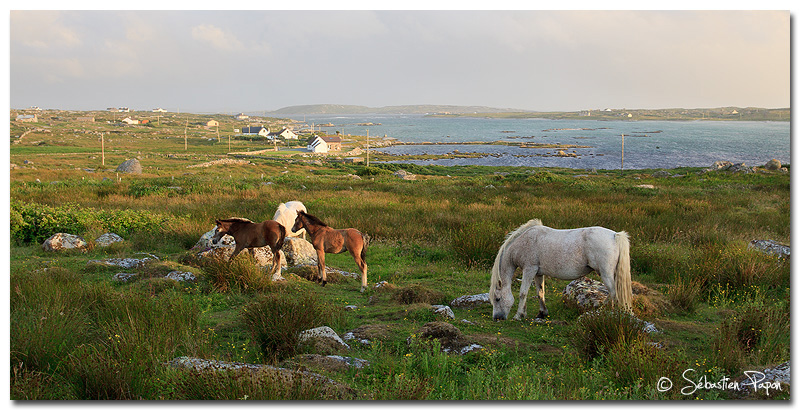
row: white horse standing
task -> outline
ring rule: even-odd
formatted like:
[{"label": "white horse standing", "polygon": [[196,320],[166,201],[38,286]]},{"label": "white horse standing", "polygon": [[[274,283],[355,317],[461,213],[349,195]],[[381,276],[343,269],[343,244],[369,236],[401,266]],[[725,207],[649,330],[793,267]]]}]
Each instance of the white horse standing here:
[{"label": "white horse standing", "polygon": [[307,212],[307,210],[303,203],[299,201],[290,201],[288,202],[279,204],[274,216],[273,219],[282,225],[286,228],[286,236],[298,237],[302,235],[303,239],[306,239],[306,229],[301,229],[296,232],[292,232],[292,228],[294,225],[299,211]]},{"label": "white horse standing", "polygon": [[539,313],[537,318],[543,318],[549,314],[545,304],[544,276],[567,280],[573,280],[587,275],[594,270],[598,272],[609,293],[608,300],[615,300],[621,307],[630,308],[632,297],[628,233],[624,232],[617,232],[601,227],[591,227],[563,230],[554,229],[542,225],[540,219],[533,219],[510,233],[498,251],[492,270],[489,295],[493,308],[493,319],[498,320],[506,319],[514,302],[511,286],[516,267],[522,268],[522,280],[519,296],[520,300],[517,312],[513,319],[524,319],[527,313],[527,294],[533,280],[539,299]]}]

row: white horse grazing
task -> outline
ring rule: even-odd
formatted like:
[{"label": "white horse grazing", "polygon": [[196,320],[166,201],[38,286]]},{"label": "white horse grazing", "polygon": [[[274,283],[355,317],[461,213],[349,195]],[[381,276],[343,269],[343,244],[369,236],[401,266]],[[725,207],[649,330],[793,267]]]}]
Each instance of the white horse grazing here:
[{"label": "white horse grazing", "polygon": [[273,219],[282,225],[286,228],[286,237],[290,236],[297,237],[302,235],[303,239],[306,239],[306,229],[301,229],[296,232],[292,232],[292,227],[294,226],[297,215],[297,211],[307,212],[307,210],[303,203],[299,201],[290,201],[285,203],[280,203],[274,215]]},{"label": "white horse grazing", "polygon": [[543,318],[549,314],[545,304],[544,276],[567,280],[573,280],[587,275],[594,270],[598,272],[609,293],[608,300],[615,300],[621,307],[630,308],[632,297],[628,233],[624,232],[617,232],[601,227],[588,227],[575,229],[559,230],[543,226],[539,219],[532,219],[508,235],[498,252],[492,270],[489,295],[493,308],[493,319],[498,320],[506,319],[514,302],[511,286],[516,267],[522,268],[522,280],[519,296],[520,300],[517,312],[513,319],[524,319],[527,313],[527,293],[534,280],[540,306],[537,318]]}]

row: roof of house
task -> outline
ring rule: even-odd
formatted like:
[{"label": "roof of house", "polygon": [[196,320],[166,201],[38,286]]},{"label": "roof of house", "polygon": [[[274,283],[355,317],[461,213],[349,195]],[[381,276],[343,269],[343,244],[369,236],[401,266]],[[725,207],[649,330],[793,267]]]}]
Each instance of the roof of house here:
[{"label": "roof of house", "polygon": [[243,127],[241,132],[244,134],[257,134],[261,132],[261,131],[266,129],[262,126],[260,127]]},{"label": "roof of house", "polygon": [[325,142],[330,143],[341,143],[342,139],[338,136],[322,136],[324,137],[319,137],[322,138]]}]

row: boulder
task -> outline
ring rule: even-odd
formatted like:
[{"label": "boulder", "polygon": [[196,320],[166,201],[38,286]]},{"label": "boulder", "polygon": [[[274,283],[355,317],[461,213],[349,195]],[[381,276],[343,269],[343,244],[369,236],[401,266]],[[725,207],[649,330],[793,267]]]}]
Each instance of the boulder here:
[{"label": "boulder", "polygon": [[764,166],[765,169],[773,171],[778,170],[782,167],[782,163],[779,160],[775,159],[771,159],[771,160],[767,162]]},{"label": "boulder", "polygon": [[85,249],[88,244],[82,237],[75,235],[64,233],[57,233],[45,240],[42,246],[45,251],[57,251],[75,249]]},{"label": "boulder", "polygon": [[115,243],[122,242],[125,240],[118,235],[114,233],[106,233],[95,239],[95,244],[101,247],[107,247]]},{"label": "boulder", "polygon": [[789,391],[790,385],[791,373],[790,360],[775,366],[757,370],[751,370],[744,376],[737,380],[742,388],[741,392],[745,395],[749,395],[756,392],[760,392],[767,396],[774,394],[778,391]]},{"label": "boulder", "polygon": [[151,255],[153,257],[145,257],[140,259],[132,258],[112,258],[101,260],[91,260],[87,262],[87,266],[91,266],[93,265],[107,267],[118,267],[126,269],[134,269],[141,268],[152,261],[159,259]]},{"label": "boulder", "polygon": [[142,174],[142,166],[137,158],[133,158],[125,161],[116,168],[116,172],[128,173],[133,174]]},{"label": "boulder", "polygon": [[133,273],[119,272],[112,276],[111,280],[115,282],[127,283],[134,279],[137,275],[138,274]]},{"label": "boulder", "polygon": [[401,169],[401,170],[396,171],[393,175],[404,180],[416,180],[416,175],[410,173],[406,171]]},{"label": "boulder", "polygon": [[651,176],[657,178],[663,178],[670,177],[673,175],[669,172],[664,170],[660,171],[658,171],[652,174]]},{"label": "boulder", "polygon": [[294,370],[262,364],[255,364],[210,360],[184,356],[175,358],[164,364],[169,367],[177,369],[187,369],[195,372],[246,371],[266,374],[271,382],[276,383],[292,388],[297,388],[322,389],[321,394],[341,399],[350,399],[355,398],[355,392],[349,387],[317,373],[299,370]]},{"label": "boulder", "polygon": [[[272,267],[274,257],[269,247],[264,247],[242,250],[238,256],[236,257],[239,258],[246,254],[250,254],[253,258],[258,266],[265,267]],[[235,249],[235,246],[219,246],[197,253],[197,258],[213,258],[229,260]],[[281,250],[281,256],[280,260],[281,268],[287,267],[286,257]]]},{"label": "boulder", "polygon": [[574,280],[568,284],[563,292],[563,300],[568,304],[577,306],[580,311],[593,309],[604,304],[608,296],[608,290],[602,282],[591,279],[587,277]]},{"label": "boulder", "polygon": [[748,165],[747,167],[745,163],[741,163],[737,164],[734,164],[727,169],[728,172],[737,173],[743,173],[748,174],[753,173],[755,172],[754,167],[749,167]]},{"label": "boulder", "polygon": [[[211,240],[216,233],[216,226],[213,229],[205,233],[191,249],[197,251],[196,256],[199,258],[212,258],[229,259],[235,249],[236,243],[234,239],[231,235],[224,235],[217,244],[213,244]],[[273,255],[271,249],[267,246],[263,247],[242,250],[237,257],[241,257],[242,254],[247,253],[251,254],[259,266],[266,267],[271,267],[273,264]],[[281,249],[281,267],[287,267],[287,257]],[[273,278],[273,280],[281,280],[282,278],[279,279]]]},{"label": "boulder", "polygon": [[345,349],[350,349],[350,346],[345,343],[334,330],[327,326],[323,326],[300,332],[298,340],[301,343],[310,344],[314,346],[315,350],[319,352],[332,353]]},{"label": "boulder", "polygon": [[731,167],[733,163],[729,161],[715,161],[709,169],[713,171],[724,171]]},{"label": "boulder", "polygon": [[212,244],[212,239],[216,232],[216,226],[209,231],[203,234],[196,244],[190,249],[195,250],[205,250],[216,247],[225,246],[235,246],[235,241],[233,237],[229,235],[224,235],[216,245]]},{"label": "boulder", "polygon": [[449,306],[441,305],[432,305],[431,308],[434,313],[443,317],[451,320],[455,319],[455,316],[452,310]]},{"label": "boulder", "polygon": [[195,282],[197,279],[194,274],[190,272],[179,271],[175,270],[177,271],[172,271],[168,273],[165,278],[174,280],[178,282]]},{"label": "boulder", "polygon": [[317,254],[312,244],[308,241],[299,237],[286,237],[281,249],[286,256],[286,261],[288,266],[307,265],[317,265]]},{"label": "boulder", "polygon": [[770,255],[776,255],[780,258],[790,258],[790,246],[783,245],[774,241],[770,240],[753,240],[749,243],[748,247]]},{"label": "boulder", "polygon": [[481,294],[471,295],[467,295],[461,296],[456,298],[450,302],[450,306],[457,308],[472,308],[487,304],[491,303],[490,302],[488,293],[483,293]]}]

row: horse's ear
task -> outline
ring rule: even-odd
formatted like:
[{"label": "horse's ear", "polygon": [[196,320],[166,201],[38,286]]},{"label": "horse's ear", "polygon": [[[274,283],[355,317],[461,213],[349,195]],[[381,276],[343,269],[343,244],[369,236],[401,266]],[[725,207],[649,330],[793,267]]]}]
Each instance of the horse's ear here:
[{"label": "horse's ear", "polygon": [[216,225],[220,225],[221,224],[220,220],[216,219],[215,220]]}]

